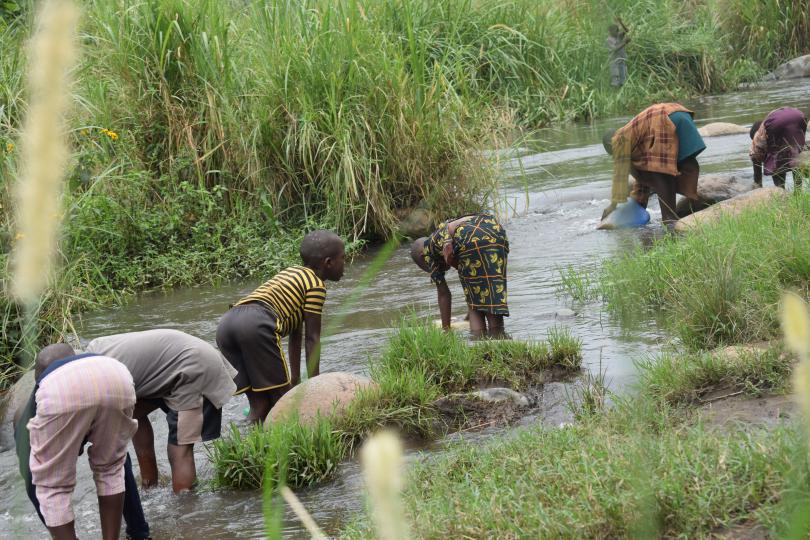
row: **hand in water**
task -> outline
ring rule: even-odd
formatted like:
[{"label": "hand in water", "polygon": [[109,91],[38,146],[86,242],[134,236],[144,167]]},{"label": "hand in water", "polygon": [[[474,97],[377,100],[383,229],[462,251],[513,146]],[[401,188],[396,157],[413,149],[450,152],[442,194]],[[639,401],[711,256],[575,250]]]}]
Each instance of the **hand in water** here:
[{"label": "hand in water", "polygon": [[605,220],[616,208],[616,203],[612,203],[607,207],[605,209],[602,215],[601,220]]}]

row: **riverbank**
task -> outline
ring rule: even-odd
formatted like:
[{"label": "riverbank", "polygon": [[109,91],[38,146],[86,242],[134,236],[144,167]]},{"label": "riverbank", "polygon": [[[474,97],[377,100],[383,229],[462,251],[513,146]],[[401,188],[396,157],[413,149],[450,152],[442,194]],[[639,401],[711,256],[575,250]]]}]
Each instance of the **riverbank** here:
[{"label": "riverbank", "polygon": [[[404,497],[415,538],[464,537],[520,538],[530,536],[565,538],[670,537],[685,536],[734,538],[742,532],[757,531],[762,538],[785,531],[794,512],[810,499],[810,469],[805,450],[804,427],[791,421],[794,411],[789,399],[781,399],[794,361],[776,344],[766,350],[732,354],[722,352],[670,357],[641,364],[637,394],[627,397],[612,395],[613,406],[581,412],[576,423],[559,428],[531,427],[485,442],[455,444],[446,454],[417,464],[408,475]],[[341,538],[373,538],[367,523],[361,519],[344,530]],[[747,406],[759,413],[731,420],[723,402],[733,402],[734,410]]]},{"label": "riverbank", "polygon": [[[609,22],[604,9],[589,2],[477,2],[368,4],[312,1],[292,8],[281,2],[240,3],[161,1],[130,6],[125,2],[86,2],[82,22],[83,56],[75,92],[80,98],[70,124],[74,155],[66,203],[62,267],[40,311],[40,343],[69,332],[73,312],[118,302],[135,291],[271,274],[294,258],[300,231],[318,226],[334,228],[351,239],[388,237],[395,230],[397,210],[425,202],[434,218],[479,207],[494,189],[497,173],[479,150],[502,145],[516,129],[529,129],[555,120],[595,117],[635,108],[657,99],[673,99],[734,88],[739,81],[753,79],[801,50],[807,12],[778,4],[739,11],[736,0],[693,4],[613,1],[606,7],[630,26],[632,41],[628,47],[630,80],[620,92],[609,87],[603,39]],[[24,106],[24,42],[31,22],[28,5],[21,2],[22,10],[2,13],[0,76],[0,164],[2,219],[0,243],[7,254],[16,239],[7,180],[15,177],[17,131]],[[18,307],[2,300],[2,387],[15,376],[20,317]],[[759,30],[763,15],[779,22]]]}]

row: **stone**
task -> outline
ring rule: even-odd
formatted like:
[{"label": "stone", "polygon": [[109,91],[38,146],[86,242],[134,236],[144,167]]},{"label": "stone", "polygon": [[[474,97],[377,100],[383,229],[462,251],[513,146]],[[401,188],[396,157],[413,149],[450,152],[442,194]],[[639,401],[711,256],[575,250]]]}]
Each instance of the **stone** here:
[{"label": "stone", "polygon": [[725,122],[714,122],[705,125],[699,128],[698,131],[702,137],[709,137],[726,135],[747,133],[749,132],[749,128],[736,124]]},{"label": "stone", "polygon": [[29,370],[7,391],[0,405],[0,446],[0,450],[5,450],[14,446],[13,433],[13,418],[17,409],[23,406],[27,402],[34,387],[34,374],[33,370]]},{"label": "stone", "polygon": [[744,211],[765,205],[777,199],[784,199],[788,196],[785,190],[777,187],[760,188],[716,204],[710,207],[680,219],[675,226],[675,230],[679,232],[685,232],[706,224],[717,222],[722,215],[738,215]]},{"label": "stone", "polygon": [[558,310],[557,310],[555,314],[556,318],[569,318],[574,317],[576,316],[576,312],[574,310],[567,308],[562,308]]},{"label": "stone", "polygon": [[[450,328],[454,330],[469,330],[469,321],[461,317],[451,317]],[[434,320],[434,326],[441,328],[443,322],[439,319]]]},{"label": "stone", "polygon": [[495,403],[510,402],[517,406],[524,407],[529,407],[530,403],[528,398],[524,395],[512,389],[501,387],[481,389],[470,393],[470,396],[489,403]]},{"label": "stone", "polygon": [[773,342],[767,341],[762,341],[749,344],[727,346],[716,350],[712,353],[717,356],[722,357],[732,362],[736,362],[740,357],[750,355],[758,355],[763,353],[773,346]]},{"label": "stone", "polygon": [[753,181],[742,178],[736,175],[719,173],[703,175],[699,178],[697,190],[698,202],[694,203],[687,198],[680,198],[676,206],[676,212],[679,217],[683,217],[700,210],[707,208],[712,205],[752,191],[754,187]]},{"label": "stone", "polygon": [[427,209],[420,205],[414,208],[401,211],[401,215],[398,227],[401,234],[414,239],[429,235],[433,230],[433,225],[431,217]]},{"label": "stone", "polygon": [[763,79],[765,81],[803,78],[810,77],[810,54],[795,58],[779,66],[772,72],[766,75]]},{"label": "stone", "polygon": [[266,421],[265,426],[290,417],[297,412],[300,423],[311,423],[319,416],[332,416],[341,414],[345,409],[356,397],[359,390],[376,387],[376,383],[367,377],[343,372],[329,372],[307,379],[283,395],[271,410]]}]

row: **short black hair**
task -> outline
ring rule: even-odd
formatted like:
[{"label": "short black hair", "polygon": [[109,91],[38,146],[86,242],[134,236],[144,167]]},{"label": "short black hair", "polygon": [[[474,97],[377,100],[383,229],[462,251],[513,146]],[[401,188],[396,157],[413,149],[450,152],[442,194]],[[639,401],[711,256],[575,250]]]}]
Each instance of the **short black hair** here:
[{"label": "short black hair", "polygon": [[317,267],[324,258],[337,256],[344,248],[344,242],[338,235],[331,231],[325,230],[316,230],[307,234],[302,241],[300,246],[299,253],[304,264],[311,267]]},{"label": "short black hair", "polygon": [[612,140],[617,130],[613,129],[604,133],[602,138],[602,142],[603,146],[608,154],[612,155],[613,151]]},{"label": "short black hair", "polygon": [[75,353],[74,349],[69,345],[65,343],[57,343],[55,344],[49,345],[40,350],[35,360],[35,377],[38,378],[47,367],[54,362],[74,355]]},{"label": "short black hair", "polygon": [[750,137],[753,141],[753,139],[756,133],[759,129],[763,121],[759,120],[752,124],[749,134]]}]

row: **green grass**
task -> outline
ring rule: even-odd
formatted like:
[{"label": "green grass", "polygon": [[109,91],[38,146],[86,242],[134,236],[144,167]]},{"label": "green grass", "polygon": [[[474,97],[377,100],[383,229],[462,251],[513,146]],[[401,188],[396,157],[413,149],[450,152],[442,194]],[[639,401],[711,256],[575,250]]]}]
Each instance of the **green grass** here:
[{"label": "green grass", "polygon": [[209,452],[209,459],[215,464],[212,485],[217,488],[226,487],[238,489],[250,489],[262,486],[267,478],[272,482],[278,482],[281,470],[286,484],[295,487],[313,484],[331,477],[345,454],[346,448],[335,435],[330,422],[320,418],[314,425],[302,425],[296,420],[280,423],[274,423],[265,428],[256,427],[243,435],[233,424],[229,436],[215,440]]},{"label": "green grass", "polygon": [[714,389],[724,389],[728,392],[741,391],[751,395],[759,395],[769,392],[783,392],[788,389],[789,378],[794,363],[790,354],[785,353],[780,344],[761,351],[743,351],[739,354],[728,356],[718,352],[709,352],[685,354],[665,354],[653,360],[641,360],[636,363],[640,371],[640,386],[646,394],[665,401],[673,405],[692,404],[697,403],[708,392]]},{"label": "green grass", "polygon": [[783,289],[807,290],[810,273],[810,196],[803,191],[784,201],[778,201],[735,217],[726,217],[719,222],[681,236],[671,236],[657,242],[649,249],[640,248],[605,262],[597,277],[599,290],[609,310],[627,324],[648,317],[660,317],[686,347],[692,350],[710,349],[720,345],[769,340],[778,336],[777,305]]},{"label": "green grass", "polygon": [[215,442],[210,458],[215,471],[214,486],[242,489],[258,488],[264,480],[264,463],[272,463],[267,478],[278,478],[279,455],[287,456],[286,476],[288,484],[299,486],[318,482],[330,476],[343,455],[352,453],[367,436],[383,428],[393,428],[405,437],[426,440],[446,434],[453,426],[453,422],[443,418],[435,406],[437,399],[451,393],[472,390],[479,385],[497,381],[515,388],[523,388],[547,369],[558,368],[573,372],[579,371],[581,356],[578,341],[565,331],[559,329],[555,335],[563,336],[566,348],[557,352],[556,361],[547,344],[502,340],[487,340],[470,345],[457,335],[437,328],[429,321],[418,323],[406,319],[390,338],[384,352],[371,363],[370,374],[377,386],[358,391],[358,396],[341,415],[321,422],[311,428],[298,426],[295,421],[242,435],[234,428],[229,436]]},{"label": "green grass", "polygon": [[[486,442],[458,443],[448,453],[429,457],[411,469],[404,496],[415,538],[528,538],[596,538],[707,537],[736,525],[759,524],[777,534],[785,532],[792,511],[810,500],[810,463],[806,454],[804,428],[787,422],[769,431],[744,427],[728,430],[711,430],[690,414],[702,391],[713,385],[730,384],[756,392],[784,390],[791,366],[775,347],[755,357],[664,356],[660,361],[643,364],[637,395],[626,397],[612,396],[613,406],[581,410],[577,423],[558,430],[539,426],[500,436]],[[342,538],[373,538],[368,521],[361,516],[343,532]]]}]

